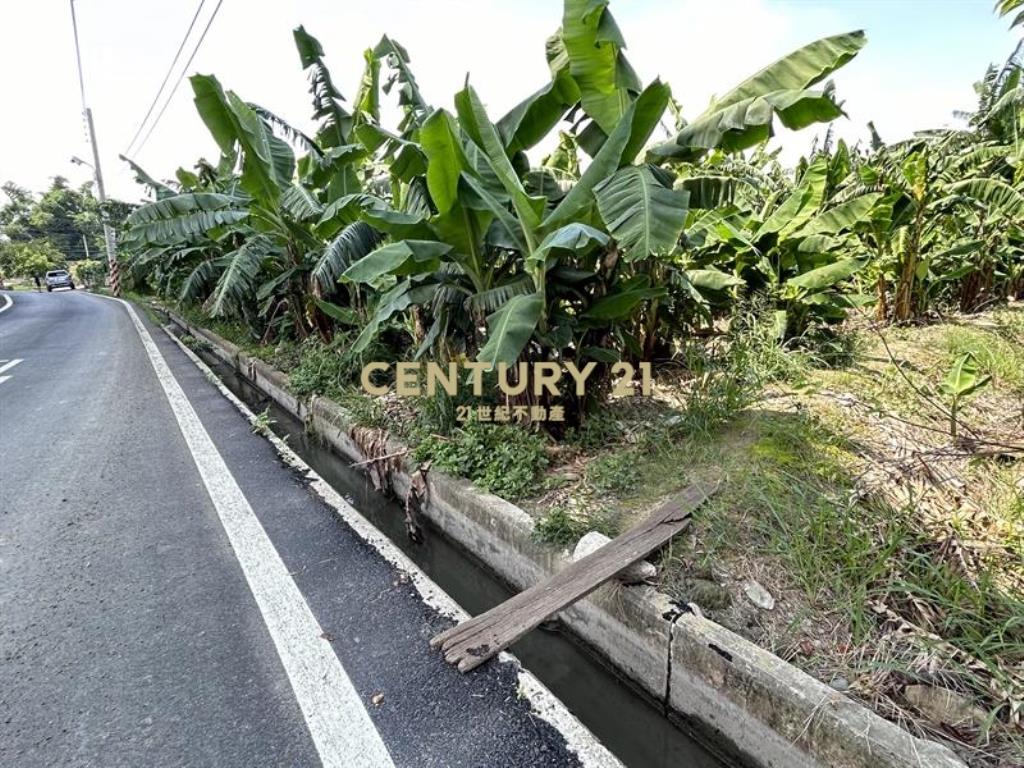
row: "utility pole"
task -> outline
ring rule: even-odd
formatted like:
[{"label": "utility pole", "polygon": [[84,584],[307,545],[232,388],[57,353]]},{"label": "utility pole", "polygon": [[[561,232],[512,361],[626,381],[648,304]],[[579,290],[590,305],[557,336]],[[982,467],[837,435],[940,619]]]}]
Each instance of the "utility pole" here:
[{"label": "utility pole", "polygon": [[114,296],[120,296],[120,277],[116,251],[115,237],[113,229],[108,223],[105,208],[106,198],[96,137],[91,109],[86,104],[83,73],[81,61],[74,1],[70,0],[70,5],[74,36],[79,82],[83,113],[87,126],[93,157],[93,167],[97,191],[97,195],[101,208],[108,264],[108,275],[111,292]]}]

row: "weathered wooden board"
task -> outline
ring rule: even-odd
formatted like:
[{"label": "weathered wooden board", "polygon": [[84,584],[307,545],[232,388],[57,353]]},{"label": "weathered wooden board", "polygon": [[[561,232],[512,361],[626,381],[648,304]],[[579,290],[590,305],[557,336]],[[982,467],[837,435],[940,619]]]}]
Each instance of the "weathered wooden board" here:
[{"label": "weathered wooden board", "polygon": [[484,613],[432,637],[431,646],[443,650],[446,661],[457,665],[460,671],[469,671],[499,653],[545,620],[587,595],[621,570],[642,559],[688,526],[692,512],[718,489],[721,479],[715,477],[691,485],[659,507],[646,519],[593,553],[571,564],[553,576]]}]

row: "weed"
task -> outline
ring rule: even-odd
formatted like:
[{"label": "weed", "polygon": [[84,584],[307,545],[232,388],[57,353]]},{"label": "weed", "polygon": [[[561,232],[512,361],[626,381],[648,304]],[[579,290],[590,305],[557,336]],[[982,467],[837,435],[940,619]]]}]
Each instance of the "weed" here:
[{"label": "weed", "polygon": [[606,412],[599,411],[591,415],[586,416],[580,425],[567,430],[565,441],[586,451],[597,449],[617,440],[622,436],[622,426],[615,418]]},{"label": "weed", "polygon": [[850,367],[863,347],[863,339],[855,332],[842,326],[830,326],[826,327],[815,327],[793,342],[796,353],[805,355],[816,367],[835,369]]},{"label": "weed", "polygon": [[614,515],[607,510],[601,510],[584,516],[570,511],[564,507],[555,507],[535,523],[534,536],[539,541],[562,547],[571,546],[590,531],[598,531],[612,539],[619,533],[620,526]]},{"label": "weed", "polygon": [[511,500],[522,497],[539,488],[538,477],[548,463],[542,438],[526,429],[512,425],[483,424],[474,420],[467,422],[453,432],[449,439],[431,433],[421,439],[414,453],[414,458],[419,462],[431,460],[438,469],[470,479],[480,488]]},{"label": "weed", "polygon": [[[877,630],[877,618],[868,607],[881,601],[911,623],[978,659],[998,680],[1000,663],[1018,664],[1024,656],[1024,602],[1001,587],[996,565],[979,564],[968,572],[956,555],[945,551],[948,546],[921,528],[922,512],[911,503],[900,509],[855,496],[846,468],[849,464],[849,446],[829,433],[825,425],[813,419],[771,417],[760,424],[760,437],[749,446],[750,466],[727,491],[724,501],[733,509],[751,510],[752,532],[763,542],[758,545],[776,556],[813,602],[845,616],[854,642],[868,642]],[[976,688],[980,679],[967,674],[963,684]],[[981,687],[974,693],[984,698]]]},{"label": "weed", "polygon": [[781,344],[777,336],[777,330],[770,314],[766,314],[759,304],[755,303],[749,306],[739,308],[731,321],[726,339],[727,344],[724,356],[724,368],[735,376],[756,395],[761,387],[774,382],[799,383],[804,379],[810,358],[804,351]]},{"label": "weed", "polygon": [[282,340],[274,349],[269,361],[274,367],[284,372],[289,372],[301,363],[303,346],[289,340]]},{"label": "weed", "polygon": [[356,424],[367,427],[386,428],[390,426],[382,402],[352,387],[346,387],[334,390],[331,394],[332,399],[344,408],[352,417]]},{"label": "weed", "polygon": [[211,345],[204,339],[198,338],[188,333],[180,335],[179,339],[186,347],[197,354],[208,353],[212,350]]},{"label": "weed", "polygon": [[255,416],[255,420],[252,424],[251,429],[253,433],[265,436],[271,435],[272,427],[276,422],[271,416],[269,406]]},{"label": "weed", "polygon": [[802,382],[806,368],[806,360],[798,353],[786,350],[779,344],[770,321],[752,310],[737,313],[722,345],[692,345],[685,352],[686,366],[693,374],[682,414],[673,424],[683,434],[699,434],[710,436],[758,399],[766,385],[777,381]]},{"label": "weed", "polygon": [[344,386],[358,380],[361,367],[360,362],[332,345],[325,345],[319,339],[311,338],[302,344],[298,357],[298,361],[288,374],[291,391],[298,397],[307,397],[315,394],[336,397]]},{"label": "weed", "polygon": [[994,333],[977,328],[965,327],[951,327],[944,330],[942,342],[948,358],[947,365],[955,359],[969,354],[977,361],[978,367],[990,373],[999,381],[1017,394],[1024,395],[1024,353],[1021,346],[1024,335],[1013,341],[1011,334]]},{"label": "weed", "polygon": [[1003,339],[1012,343],[1018,348],[1024,343],[1024,311],[1019,306],[1015,309],[1005,308],[996,310],[993,314],[993,320],[995,324],[995,332]]},{"label": "weed", "polygon": [[585,471],[586,482],[596,491],[618,493],[627,493],[636,489],[641,479],[641,474],[638,457],[633,449],[600,456],[587,463]]},{"label": "weed", "polygon": [[137,308],[141,308],[144,313],[151,322],[157,326],[163,326],[167,319],[159,314],[150,297],[142,295],[132,291],[123,291],[122,296],[125,299],[133,303]]},{"label": "weed", "polygon": [[450,435],[458,428],[457,409],[458,405],[474,405],[478,402],[464,387],[460,387],[455,396],[449,395],[443,388],[438,387],[434,395],[413,397],[410,402],[415,413],[415,420],[397,425],[397,429],[402,435],[431,434]]},{"label": "weed", "polygon": [[195,326],[200,326],[215,333],[222,338],[235,344],[250,354],[263,358],[269,354],[269,349],[258,345],[257,340],[253,335],[244,325],[218,318],[210,318],[195,306],[182,304],[177,307],[178,313]]}]

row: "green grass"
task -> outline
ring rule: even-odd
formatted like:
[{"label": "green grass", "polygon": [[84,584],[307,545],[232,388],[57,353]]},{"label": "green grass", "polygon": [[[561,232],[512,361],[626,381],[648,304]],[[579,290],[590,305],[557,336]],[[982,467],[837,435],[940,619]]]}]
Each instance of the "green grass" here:
[{"label": "green grass", "polygon": [[337,347],[326,345],[316,339],[308,339],[300,346],[293,365],[288,372],[290,388],[297,397],[307,397],[313,395],[323,395],[336,399],[347,386],[358,380],[359,365]]},{"label": "green grass", "polygon": [[640,461],[636,450],[626,450],[621,452],[604,455],[592,460],[586,465],[585,478],[588,485],[598,492],[608,492],[616,495],[629,493],[638,487],[642,479],[642,474],[639,467]]},{"label": "green grass", "polygon": [[[142,295],[132,291],[122,291],[122,298],[131,302],[138,308],[142,310],[147,317],[154,325],[161,326],[165,324],[166,318],[156,312],[153,305],[152,297]],[[109,291],[105,288],[93,292],[103,295],[110,296]]]},{"label": "green grass", "polygon": [[872,528],[863,505],[851,499],[851,482],[847,473],[843,447],[819,421],[807,417],[765,416],[758,426],[759,437],[748,446],[746,470],[738,472],[737,482],[720,501],[734,512],[746,511],[751,535],[759,538],[763,549],[783,562],[790,577],[802,588],[808,599],[847,615],[855,638],[863,639],[872,626],[866,603],[872,584],[885,571],[888,560],[899,547],[904,531],[898,523],[880,533]]},{"label": "green grass", "polygon": [[330,396],[333,401],[345,408],[352,418],[355,424],[366,427],[371,427],[385,429],[389,428],[390,424],[382,404],[380,401],[365,394],[362,390],[355,387],[345,387],[334,390]]},{"label": "green grass", "polygon": [[1024,341],[1024,335],[1016,342],[996,331],[967,327],[954,327],[944,329],[942,341],[945,354],[949,363],[963,354],[969,352],[973,353],[981,369],[991,374],[997,383],[1017,394],[1024,395],[1024,350],[1021,345]]},{"label": "green grass", "polygon": [[210,343],[204,339],[198,338],[188,333],[184,333],[178,338],[184,345],[197,354],[210,352],[211,348]]},{"label": "green grass", "polygon": [[[983,565],[972,575],[918,524],[919,514],[911,505],[901,510],[859,499],[852,493],[849,446],[817,419],[774,415],[759,420],[756,438],[745,453],[731,457],[730,484],[701,514],[702,521],[717,516],[717,534],[704,542],[711,560],[720,552],[745,546],[773,556],[816,608],[844,618],[855,643],[869,642],[878,626],[869,605],[879,600],[892,607],[905,618],[995,669],[997,660],[1009,665],[1024,660],[1024,601],[1001,588],[997,565]],[[967,675],[963,681],[980,698],[987,694],[978,676]]]},{"label": "green grass", "polygon": [[[195,326],[212,331],[222,338],[234,344],[251,356],[266,360],[269,360],[273,353],[273,348],[259,344],[259,340],[255,338],[249,330],[239,323],[209,317],[198,307],[191,305],[176,305],[169,308]],[[149,300],[153,297],[138,296],[136,300],[144,302]]]},{"label": "green grass", "polygon": [[622,432],[622,426],[616,418],[610,413],[610,409],[603,409],[592,414],[587,415],[579,426],[570,428],[567,432],[565,438],[566,443],[587,451],[599,449],[620,439]]},{"label": "green grass", "polygon": [[[854,487],[858,447],[851,437],[835,431],[830,415],[746,408],[709,433],[686,417],[669,428],[649,428],[639,443],[591,460],[584,472],[585,485],[606,489],[612,507],[589,514],[562,505],[552,508],[537,522],[537,538],[565,547],[618,514],[643,514],[659,499],[681,488],[707,466],[721,467],[728,480],[720,492],[695,513],[696,550],[681,550],[678,542],[661,554],[663,587],[691,599],[697,586],[714,583],[702,577],[712,566],[754,560],[771,571],[785,588],[801,591],[812,621],[836,622],[847,629],[853,641],[870,648],[880,626],[871,605],[880,600],[910,621],[976,658],[1000,675],[997,665],[1019,663],[1024,659],[1024,601],[1001,586],[999,563],[981,564],[974,573],[966,572],[921,523],[921,513],[912,506],[899,509],[860,498]],[[965,669],[960,684],[981,702],[994,703],[984,677]],[[1010,492],[999,497],[998,518],[1024,514],[1024,500]],[[1013,548],[1015,540],[1004,535],[1005,545]],[[626,481],[617,474],[628,466]]]},{"label": "green grass", "polygon": [[544,440],[537,434],[523,427],[512,425],[486,424],[469,420],[447,438],[432,434],[423,435],[414,451],[414,457],[418,462],[429,461],[440,470],[469,479],[482,489],[512,500],[529,495],[539,489],[541,473],[548,464]]},{"label": "green grass", "polygon": [[[935,405],[948,406],[947,398],[935,392],[955,359],[968,352],[973,354],[982,372],[993,375],[993,384],[981,397],[1007,395],[1016,398],[1024,398],[1024,310],[1004,309],[993,314],[992,320],[977,324],[951,324],[887,329],[884,334],[895,361],[891,360],[877,335],[866,335],[861,341],[861,354],[855,364],[842,371],[816,370],[808,378],[812,386],[853,394],[863,401],[916,422],[937,420],[944,426],[946,417]],[[926,402],[914,388],[929,395],[934,403]]]},{"label": "green grass", "polygon": [[559,506],[548,511],[546,515],[537,521],[534,528],[534,535],[537,540],[561,547],[568,547],[573,545],[588,532],[597,531],[611,538],[615,537],[621,530],[621,521],[613,511],[603,509],[584,515],[570,511],[565,507]]}]

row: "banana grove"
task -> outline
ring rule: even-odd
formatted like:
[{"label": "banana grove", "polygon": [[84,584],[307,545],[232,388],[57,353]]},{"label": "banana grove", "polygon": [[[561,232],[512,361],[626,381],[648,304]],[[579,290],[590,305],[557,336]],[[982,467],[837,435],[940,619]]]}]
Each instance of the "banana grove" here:
[{"label": "banana grove", "polygon": [[[766,308],[780,343],[826,333],[857,308],[888,322],[907,322],[950,307],[971,312],[1024,292],[1020,60],[1017,52],[978,83],[978,106],[963,129],[934,131],[888,146],[876,133],[868,148],[825,139],[813,145],[795,170],[787,170],[763,147],[778,129],[798,131],[845,115],[829,77],[861,52],[867,38],[859,30],[814,41],[751,75],[695,116],[683,117],[667,83],[643,80],[632,67],[607,1],[565,0],[561,27],[545,44],[550,78],[504,115],[491,115],[469,79],[448,105],[428,105],[419,89],[407,50],[387,36],[363,54],[363,74],[348,101],[326,67],[320,42],[300,26],[293,32],[301,67],[308,73],[316,133],[311,136],[205,74],[190,78],[197,110],[221,152],[215,164],[204,160],[165,184],[132,167],[156,199],[130,215],[124,241],[135,286],[200,307],[210,317],[239,321],[260,341],[319,338],[355,361],[356,377],[366,361],[473,360],[491,370],[520,363],[596,364],[595,379],[609,379],[615,363],[671,359],[683,339],[706,332],[755,297]],[[393,125],[382,125],[381,103],[396,98],[401,118]],[[554,150],[536,164],[529,153],[546,140]],[[581,410],[607,392],[596,387]]]}]

